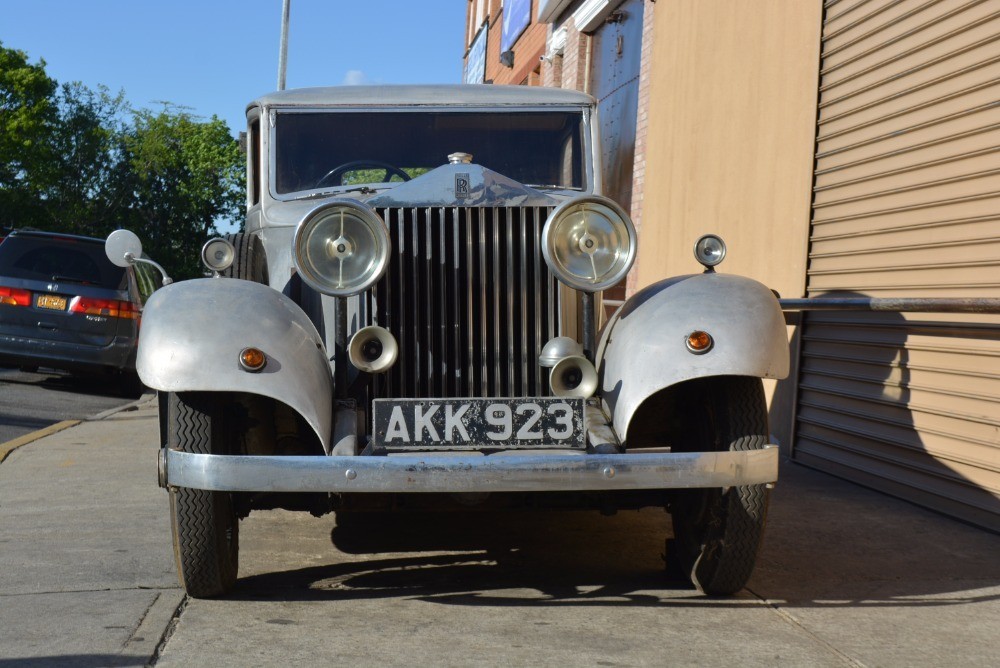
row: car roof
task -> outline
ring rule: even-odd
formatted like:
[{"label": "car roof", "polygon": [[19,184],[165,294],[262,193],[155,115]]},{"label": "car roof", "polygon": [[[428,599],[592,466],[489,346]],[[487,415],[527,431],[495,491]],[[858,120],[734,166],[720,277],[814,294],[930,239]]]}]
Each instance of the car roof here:
[{"label": "car roof", "polygon": [[71,240],[77,242],[85,242],[103,244],[104,240],[96,238],[62,233],[37,230],[15,229],[8,234],[9,237],[46,238],[56,240]]},{"label": "car roof", "polygon": [[248,110],[258,105],[271,106],[336,107],[373,106],[402,107],[411,106],[534,106],[557,105],[589,106],[596,103],[592,96],[573,90],[532,86],[509,86],[474,84],[441,84],[437,85],[410,85],[342,86],[293,89],[275,92],[259,97],[248,106]]}]

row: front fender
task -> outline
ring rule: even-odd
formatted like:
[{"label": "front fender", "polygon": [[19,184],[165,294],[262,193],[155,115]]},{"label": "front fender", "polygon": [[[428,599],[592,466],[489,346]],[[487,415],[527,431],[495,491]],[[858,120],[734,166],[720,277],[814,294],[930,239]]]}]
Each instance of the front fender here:
[{"label": "front fender", "polygon": [[[159,391],[174,392],[245,392],[264,396],[283,402],[299,413],[314,430],[328,451],[331,443],[333,381],[327,354],[321,338],[309,318],[292,300],[266,285],[238,279],[211,278],[179,282],[156,291],[144,307],[140,331],[136,369],[144,384]],[[245,347],[255,347],[265,352],[268,362],[259,373],[243,371],[238,362],[239,354]]]},{"label": "front fender", "polygon": [[[741,276],[706,273],[663,280],[644,289],[632,296],[611,319],[605,329],[598,349],[597,360],[603,399],[612,418],[612,424],[621,438],[626,439],[631,418],[642,403],[657,392],[682,381],[710,376],[737,375],[765,378],[783,378],[788,375],[789,355],[786,329],[782,312],[774,294],[762,284]],[[687,336],[697,330],[707,331],[715,339],[712,348],[704,354],[693,354],[686,347]]]}]

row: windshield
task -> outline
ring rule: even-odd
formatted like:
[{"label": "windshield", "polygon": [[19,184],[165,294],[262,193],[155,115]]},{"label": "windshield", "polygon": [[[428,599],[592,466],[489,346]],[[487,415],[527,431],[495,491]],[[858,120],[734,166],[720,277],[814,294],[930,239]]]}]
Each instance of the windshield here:
[{"label": "windshield", "polygon": [[459,152],[471,154],[474,162],[526,185],[576,189],[584,188],[581,132],[582,111],[443,112],[439,111],[401,112],[339,112],[277,113],[274,134],[274,187],[277,195],[349,185],[402,182],[447,163],[449,154]]}]

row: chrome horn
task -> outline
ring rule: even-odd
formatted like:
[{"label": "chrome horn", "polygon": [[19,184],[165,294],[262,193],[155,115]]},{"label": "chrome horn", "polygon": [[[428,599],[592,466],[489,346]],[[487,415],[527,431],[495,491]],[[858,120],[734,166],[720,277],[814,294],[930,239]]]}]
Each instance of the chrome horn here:
[{"label": "chrome horn", "polygon": [[596,392],[598,384],[598,376],[594,365],[582,355],[572,355],[560,359],[552,369],[550,376],[550,387],[554,395],[561,396],[588,398]]},{"label": "chrome horn", "polygon": [[367,326],[355,333],[348,346],[348,355],[351,362],[357,369],[370,373],[382,373],[388,371],[396,362],[398,355],[398,343],[392,334],[384,328],[377,326]]}]

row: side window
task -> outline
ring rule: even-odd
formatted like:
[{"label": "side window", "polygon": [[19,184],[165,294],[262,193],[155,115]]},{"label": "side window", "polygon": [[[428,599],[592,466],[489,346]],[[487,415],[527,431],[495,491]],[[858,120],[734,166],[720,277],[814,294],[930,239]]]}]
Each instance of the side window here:
[{"label": "side window", "polygon": [[162,275],[157,269],[150,265],[145,263],[137,263],[132,266],[134,273],[135,286],[137,290],[142,304],[144,305],[154,291],[162,285]]},{"label": "side window", "polygon": [[249,138],[248,163],[248,172],[250,176],[250,189],[249,198],[251,206],[256,205],[260,203],[260,182],[261,180],[260,171],[262,167],[260,159],[261,158],[260,133],[260,119],[258,118],[253,120],[250,126]]}]

